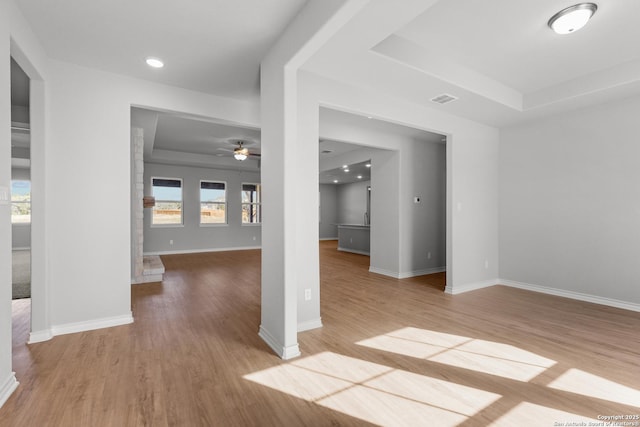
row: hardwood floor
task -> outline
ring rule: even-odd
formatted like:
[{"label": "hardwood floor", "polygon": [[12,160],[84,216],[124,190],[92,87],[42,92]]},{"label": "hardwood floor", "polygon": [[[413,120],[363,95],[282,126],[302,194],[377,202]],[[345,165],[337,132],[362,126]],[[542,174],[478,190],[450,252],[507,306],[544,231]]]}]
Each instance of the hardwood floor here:
[{"label": "hardwood floor", "polygon": [[550,426],[607,416],[640,415],[640,313],[633,312],[498,286],[454,296],[444,294],[444,274],[397,280],[367,272],[369,257],[337,252],[335,242],[321,242],[321,309],[324,328],[298,334],[302,357],[285,362],[277,358],[257,335],[260,318],[260,252],[252,251],[164,256],[165,282],[132,286],[133,325],[60,336],[47,342],[27,345],[29,321],[28,300],[14,301],[14,369],[21,385],[0,410],[0,426],[322,426],[327,425],[524,426]]}]

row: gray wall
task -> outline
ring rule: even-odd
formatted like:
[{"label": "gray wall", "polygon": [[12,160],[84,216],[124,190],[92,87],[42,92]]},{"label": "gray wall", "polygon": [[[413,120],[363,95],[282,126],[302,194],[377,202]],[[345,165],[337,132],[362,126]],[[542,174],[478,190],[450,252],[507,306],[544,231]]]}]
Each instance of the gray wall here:
[{"label": "gray wall", "polygon": [[[405,151],[402,156],[400,166],[401,170],[409,169],[413,173],[401,183],[400,190],[401,208],[407,209],[405,216],[411,225],[413,238],[410,245],[410,255],[406,257],[401,265],[401,271],[412,271],[428,269],[444,269],[446,265],[446,145],[438,143],[427,143],[420,141],[414,141],[411,150]],[[414,197],[420,197],[420,203],[414,203]]]},{"label": "gray wall", "polygon": [[337,186],[330,184],[319,184],[320,198],[320,213],[319,236],[320,239],[337,239],[338,208],[337,197]]},{"label": "gray wall", "polygon": [[[12,224],[12,249],[29,249],[31,245],[31,224]],[[12,168],[12,180],[30,180],[30,170],[23,168]]]},{"label": "gray wall", "polygon": [[367,191],[367,187],[371,184],[370,181],[338,185],[336,186],[337,194],[338,220],[339,224],[364,224],[364,214],[366,211]]},{"label": "gray wall", "polygon": [[[337,186],[338,222],[362,224],[366,207],[366,185],[371,184],[371,271],[402,277],[445,270],[446,263],[446,144],[394,137],[385,135],[385,141],[394,141],[402,150],[363,149],[350,152],[340,157],[325,160],[321,165],[321,169],[326,170],[345,164],[368,160],[372,160],[371,182]],[[402,230],[407,230],[406,245],[401,256],[398,238]],[[421,197],[421,204],[413,204],[413,196]],[[370,140],[381,135],[363,135]],[[401,217],[406,219],[401,226]]]},{"label": "gray wall", "polygon": [[499,234],[500,278],[522,283],[635,303],[640,303],[640,198],[640,166],[639,122],[640,96],[626,100],[594,107],[502,130],[500,146],[500,208]]},{"label": "gray wall", "polygon": [[[183,182],[183,217],[184,225],[180,227],[150,227],[150,209],[144,209],[144,253],[149,254],[248,248],[261,247],[261,225],[242,225],[241,216],[241,183],[260,183],[260,173],[180,166],[144,163],[144,175],[145,195],[151,195],[151,177],[181,178]],[[199,185],[201,179],[227,182],[227,225],[205,226],[199,226]],[[169,243],[173,239],[173,246]]]}]

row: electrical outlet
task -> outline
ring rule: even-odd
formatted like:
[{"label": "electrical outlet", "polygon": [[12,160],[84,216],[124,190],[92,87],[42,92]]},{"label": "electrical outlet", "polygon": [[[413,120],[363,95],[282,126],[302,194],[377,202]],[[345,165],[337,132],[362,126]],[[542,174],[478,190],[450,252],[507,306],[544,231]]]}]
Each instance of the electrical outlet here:
[{"label": "electrical outlet", "polygon": [[311,289],[305,289],[305,301],[307,301],[311,300]]},{"label": "electrical outlet", "polygon": [[428,252],[427,255],[427,259],[431,259],[431,252]]},{"label": "electrical outlet", "polygon": [[253,241],[256,241],[256,236],[253,236]]},{"label": "electrical outlet", "polygon": [[172,245],[174,244],[174,241],[173,240],[169,240],[169,244]]},{"label": "electrical outlet", "polygon": [[487,260],[485,260],[485,269],[488,269],[489,267],[489,261]]}]

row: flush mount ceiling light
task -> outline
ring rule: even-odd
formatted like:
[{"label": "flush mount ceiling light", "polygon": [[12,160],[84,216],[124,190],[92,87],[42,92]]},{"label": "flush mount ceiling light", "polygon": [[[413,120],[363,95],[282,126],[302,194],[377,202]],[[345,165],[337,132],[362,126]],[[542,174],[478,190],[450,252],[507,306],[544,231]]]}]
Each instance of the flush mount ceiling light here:
[{"label": "flush mount ceiling light", "polygon": [[153,68],[160,68],[164,67],[164,65],[163,61],[157,58],[153,57],[147,57],[145,61],[147,65],[148,65]]},{"label": "flush mount ceiling light", "polygon": [[569,34],[578,30],[584,26],[595,13],[597,9],[597,5],[593,3],[581,3],[565,8],[557,13],[548,21],[548,25],[552,30],[558,34]]}]

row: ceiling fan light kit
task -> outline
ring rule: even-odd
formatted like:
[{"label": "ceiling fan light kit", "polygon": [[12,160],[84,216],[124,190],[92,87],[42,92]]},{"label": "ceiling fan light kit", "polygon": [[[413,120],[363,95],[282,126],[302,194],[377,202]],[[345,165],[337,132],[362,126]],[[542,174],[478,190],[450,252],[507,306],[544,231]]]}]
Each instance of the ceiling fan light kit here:
[{"label": "ceiling fan light kit", "polygon": [[234,149],[234,158],[237,160],[242,161],[246,160],[249,154],[249,153],[248,149],[244,148],[242,142],[239,142],[239,146],[238,147]]},{"label": "ceiling fan light kit", "polygon": [[597,5],[594,3],[581,3],[566,8],[553,15],[548,22],[548,26],[555,32],[558,34],[570,34],[580,29],[586,25],[589,20],[595,13],[597,9]]}]

